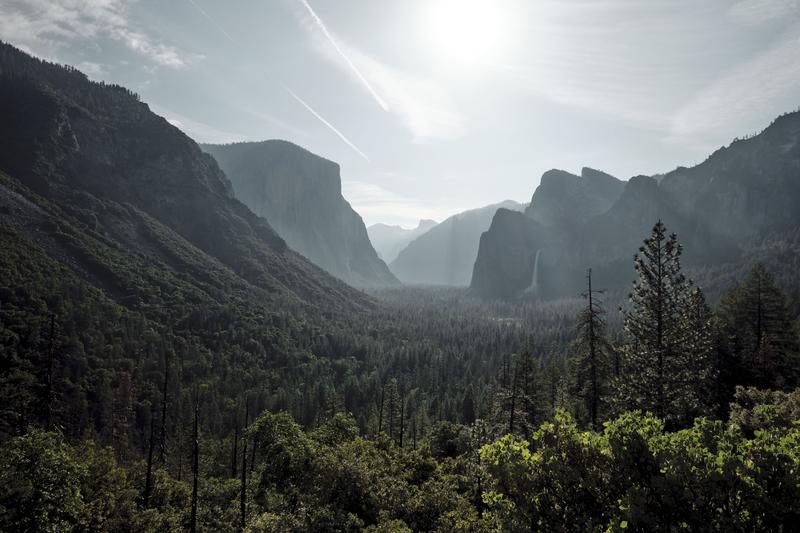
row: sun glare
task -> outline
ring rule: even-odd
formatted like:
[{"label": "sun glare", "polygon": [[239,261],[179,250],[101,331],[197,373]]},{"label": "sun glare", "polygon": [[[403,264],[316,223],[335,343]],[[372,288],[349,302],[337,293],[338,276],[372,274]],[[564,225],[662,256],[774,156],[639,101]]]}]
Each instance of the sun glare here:
[{"label": "sun glare", "polygon": [[435,52],[441,55],[447,60],[470,66],[480,66],[488,64],[497,58],[504,40],[505,25],[503,19],[502,2],[487,0],[435,0],[429,3],[427,24]]}]

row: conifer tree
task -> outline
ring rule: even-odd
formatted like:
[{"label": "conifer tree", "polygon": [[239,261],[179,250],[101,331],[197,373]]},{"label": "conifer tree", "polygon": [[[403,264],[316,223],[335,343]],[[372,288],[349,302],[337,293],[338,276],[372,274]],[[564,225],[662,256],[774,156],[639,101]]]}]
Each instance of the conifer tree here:
[{"label": "conifer tree", "polygon": [[723,385],[731,396],[734,384],[751,385],[766,388],[789,388],[797,384],[796,363],[798,344],[784,295],[777,286],[772,276],[763,265],[757,264],[742,284],[723,297],[718,314],[721,322],[724,362]]},{"label": "conifer tree", "polygon": [[587,274],[588,285],[587,292],[582,295],[587,301],[586,307],[578,314],[577,335],[574,355],[570,362],[569,387],[570,394],[578,401],[576,416],[578,420],[585,420],[592,429],[598,429],[598,422],[602,414],[605,402],[605,390],[609,372],[608,343],[606,335],[605,311],[597,296],[602,292],[592,288],[592,273],[590,268]]},{"label": "conifer tree", "polygon": [[688,307],[691,284],[682,273],[680,260],[682,249],[675,234],[668,235],[663,223],[659,220],[633,260],[639,279],[634,282],[630,300],[630,308],[623,311],[626,344],[623,349],[621,372],[616,389],[615,403],[619,411],[638,409],[649,411],[671,424],[681,421],[686,415],[686,403],[697,404],[696,393],[689,356],[685,349],[686,332],[684,315]]},{"label": "conifer tree", "polygon": [[[718,380],[718,364],[716,360],[716,346],[712,312],[701,289],[697,287],[691,291],[684,316],[684,354],[688,359],[690,372],[687,377],[691,380],[689,384],[697,393],[686,397],[687,402],[685,406],[688,418],[711,415],[716,410],[718,398],[717,384]],[[694,400],[693,404],[687,401]]]}]

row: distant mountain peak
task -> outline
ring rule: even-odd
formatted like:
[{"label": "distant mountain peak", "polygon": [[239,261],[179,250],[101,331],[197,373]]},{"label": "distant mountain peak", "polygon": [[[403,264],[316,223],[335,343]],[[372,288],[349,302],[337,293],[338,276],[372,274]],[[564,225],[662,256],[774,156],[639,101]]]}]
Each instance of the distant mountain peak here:
[{"label": "distant mountain peak", "polygon": [[418,230],[426,230],[431,228],[437,225],[439,223],[438,222],[432,219],[421,219],[418,224],[416,228]]}]

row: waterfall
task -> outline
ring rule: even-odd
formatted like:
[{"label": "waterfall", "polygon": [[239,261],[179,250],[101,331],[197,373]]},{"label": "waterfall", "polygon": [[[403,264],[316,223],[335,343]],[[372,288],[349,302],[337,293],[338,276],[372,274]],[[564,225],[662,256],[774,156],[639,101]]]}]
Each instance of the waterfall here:
[{"label": "waterfall", "polygon": [[535,294],[537,294],[539,290],[539,263],[540,255],[543,249],[538,249],[535,254],[533,267],[532,278],[530,286],[526,290],[526,292],[532,292]]}]

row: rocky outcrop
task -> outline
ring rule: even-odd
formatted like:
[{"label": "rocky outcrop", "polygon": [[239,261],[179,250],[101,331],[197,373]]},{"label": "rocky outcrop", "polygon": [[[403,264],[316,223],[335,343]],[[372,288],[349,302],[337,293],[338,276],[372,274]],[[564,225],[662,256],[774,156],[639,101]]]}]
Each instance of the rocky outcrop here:
[{"label": "rocky outcrop", "polygon": [[234,194],[254,212],[265,219],[292,248],[340,279],[359,287],[372,287],[398,284],[397,280],[378,256],[371,244],[363,221],[342,196],[339,165],[286,141],[272,140],[254,143],[239,143],[227,145],[202,145],[203,149],[215,158],[232,183]]},{"label": "rocky outcrop", "polygon": [[[473,275],[471,281],[471,287],[478,295],[493,298],[508,298],[529,291],[536,293],[540,291],[541,265],[541,250],[546,247],[546,233],[541,225],[522,213],[500,208],[494,216],[489,229],[481,235],[479,246],[480,251],[474,263]],[[503,261],[496,261],[500,256]]]},{"label": "rocky outcrop", "polygon": [[[717,150],[705,162],[690,168],[680,167],[666,174],[652,177],[637,176],[624,183],[604,173],[585,168],[580,177],[555,169],[544,174],[524,218],[498,213],[499,219],[482,238],[471,286],[476,293],[486,297],[514,297],[526,294],[525,278],[532,273],[535,253],[541,248],[538,293],[556,296],[570,296],[580,291],[583,270],[591,266],[606,288],[623,287],[634,276],[629,260],[657,220],[662,220],[670,231],[678,234],[684,249],[683,263],[688,266],[707,267],[735,262],[744,246],[766,238],[791,234],[800,227],[800,111],[781,116],[760,134]],[[548,264],[559,264],[557,269],[548,272]],[[540,243],[549,241],[549,249]]]},{"label": "rocky outcrop", "polygon": [[409,229],[404,228],[398,225],[389,225],[381,223],[377,223],[367,228],[368,235],[373,246],[381,259],[390,264],[406,246],[412,241],[437,225],[437,221],[422,219],[415,228]]},{"label": "rocky outcrop", "polygon": [[529,206],[525,211],[527,216],[546,226],[575,227],[592,217],[607,211],[620,196],[624,187],[624,182],[606,173],[585,167],[580,176],[559,170],[550,170],[543,175]]},{"label": "rocky outcrop", "polygon": [[480,236],[490,225],[495,212],[501,208],[520,211],[526,206],[510,201],[463,212],[448,218],[410,243],[389,266],[402,283],[429,285],[467,286],[471,282],[473,266],[477,257]]}]

